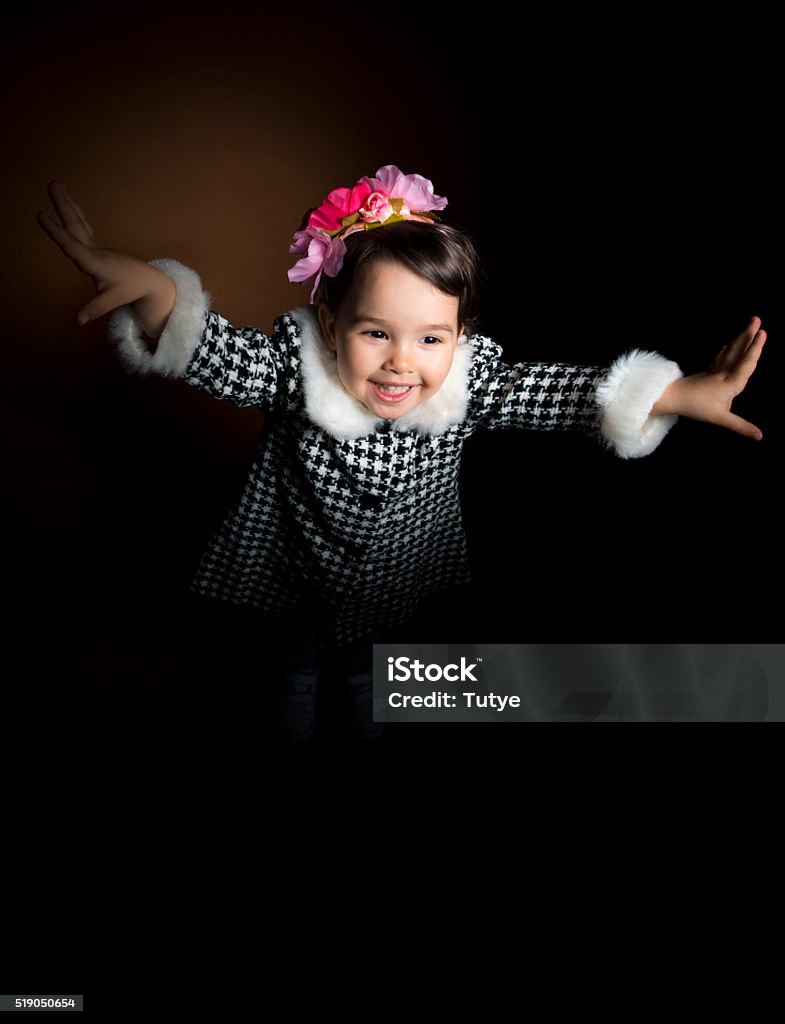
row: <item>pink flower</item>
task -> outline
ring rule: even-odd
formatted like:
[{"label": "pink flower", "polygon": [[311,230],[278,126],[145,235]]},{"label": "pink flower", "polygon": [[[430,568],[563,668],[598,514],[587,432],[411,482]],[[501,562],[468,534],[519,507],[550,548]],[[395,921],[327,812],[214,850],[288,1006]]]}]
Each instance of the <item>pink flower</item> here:
[{"label": "pink flower", "polygon": [[358,212],[360,220],[367,222],[384,222],[394,211],[387,196],[383,192],[376,191],[369,194]]},{"label": "pink flower", "polygon": [[343,238],[332,237],[323,229],[309,225],[303,230],[295,231],[289,250],[290,253],[304,254],[303,258],[297,261],[288,271],[289,282],[303,282],[316,273],[309,301],[313,303],[315,293],[323,271],[330,276],[336,276],[342,267],[346,249]]},{"label": "pink flower", "polygon": [[357,212],[360,208],[372,189],[361,178],[352,189],[344,187],[337,188],[331,191],[319,207],[309,216],[309,226],[319,227],[329,232],[338,231],[343,227],[342,219]]},{"label": "pink flower", "polygon": [[412,213],[444,209],[447,204],[447,198],[434,195],[432,181],[418,174],[405,174],[395,165],[385,165],[377,170],[375,178],[365,176],[359,180],[358,185],[363,182],[371,192],[380,192],[392,199],[401,198]]},{"label": "pink flower", "polygon": [[362,177],[350,188],[341,187],[332,190],[318,208],[309,208],[294,235],[288,251],[302,256],[288,272],[289,281],[303,283],[313,276],[314,280],[310,298],[312,304],[323,272],[334,278],[342,268],[346,251],[345,239],[354,233],[391,220],[410,219],[433,222],[424,214],[445,208],[448,199],[434,194],[431,181],[418,174],[404,174],[397,166],[390,164],[379,168],[374,178]]}]

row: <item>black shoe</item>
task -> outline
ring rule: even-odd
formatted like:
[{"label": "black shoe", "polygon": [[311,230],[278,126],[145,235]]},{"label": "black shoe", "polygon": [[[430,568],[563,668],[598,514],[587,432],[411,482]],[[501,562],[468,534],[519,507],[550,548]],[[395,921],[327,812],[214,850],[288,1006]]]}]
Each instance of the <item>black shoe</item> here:
[{"label": "black shoe", "polygon": [[373,673],[369,671],[354,675],[348,675],[349,705],[349,722],[351,730],[356,737],[365,740],[375,739],[381,736],[384,729],[384,721],[373,721]]},{"label": "black shoe", "polygon": [[289,740],[295,742],[305,742],[311,740],[314,735],[316,724],[317,684],[318,670],[311,672],[291,672],[286,678],[280,704],[280,711],[282,731]]}]

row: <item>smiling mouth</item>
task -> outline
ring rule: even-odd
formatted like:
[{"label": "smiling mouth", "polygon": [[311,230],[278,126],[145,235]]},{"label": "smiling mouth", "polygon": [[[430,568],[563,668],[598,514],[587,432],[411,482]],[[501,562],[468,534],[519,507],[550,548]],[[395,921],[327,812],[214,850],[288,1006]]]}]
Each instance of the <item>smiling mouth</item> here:
[{"label": "smiling mouth", "polygon": [[402,401],[420,385],[383,385],[375,381],[370,381],[374,391],[379,399],[388,403]]}]

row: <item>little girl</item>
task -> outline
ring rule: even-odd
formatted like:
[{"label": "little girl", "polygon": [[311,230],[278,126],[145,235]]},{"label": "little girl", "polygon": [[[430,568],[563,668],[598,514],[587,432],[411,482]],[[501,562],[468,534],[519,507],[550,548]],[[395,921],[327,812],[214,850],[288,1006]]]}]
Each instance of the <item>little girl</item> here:
[{"label": "little girl", "polygon": [[292,739],[310,739],[315,727],[316,681],[325,647],[338,649],[354,696],[355,725],[362,736],[373,737],[382,729],[371,716],[372,650],[386,628],[405,622],[429,592],[468,585],[470,576],[458,487],[462,445],[476,429],[583,429],[626,460],[654,452],[680,415],[711,422],[760,440],[760,429],[729,411],[757,364],[766,336],[757,317],[713,359],[708,370],[685,377],[678,364],[654,352],[631,349],[607,367],[546,363],[504,363],[501,345],[478,332],[480,262],[470,234],[437,215],[447,204],[425,177],[387,165],[348,188],[334,188],[318,207],[307,210],[288,250],[299,257],[289,272],[291,282],[313,281],[308,301],[277,317],[270,335],[255,327],[235,327],[214,310],[197,272],[173,259],[139,260],[95,245],[89,222],[62,184],[51,182],[49,192],[63,226],[39,211],[38,223],[81,270],[93,277],[98,293],[80,312],[80,324],[113,311],[108,330],[126,370],[177,377],[235,405],[265,410],[265,429],[241,495],[207,545],[190,588],[200,595],[239,605],[251,605],[281,619],[288,640],[288,676],[284,703],[288,733]]}]

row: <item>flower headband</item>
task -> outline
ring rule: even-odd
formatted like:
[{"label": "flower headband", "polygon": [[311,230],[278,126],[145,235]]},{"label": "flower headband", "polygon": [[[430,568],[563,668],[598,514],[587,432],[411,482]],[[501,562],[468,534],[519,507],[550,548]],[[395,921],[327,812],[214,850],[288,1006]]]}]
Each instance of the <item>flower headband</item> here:
[{"label": "flower headband", "polygon": [[318,208],[310,208],[304,216],[301,228],[294,233],[289,252],[303,255],[288,271],[289,282],[303,282],[316,275],[309,300],[312,304],[322,273],[335,277],[342,267],[346,250],[344,239],[356,231],[367,230],[403,220],[430,222],[440,219],[432,211],[445,209],[447,199],[434,194],[431,181],[418,174],[404,174],[396,165],[385,165],[377,170],[375,177],[362,176],[352,188],[340,187],[332,190]]}]

